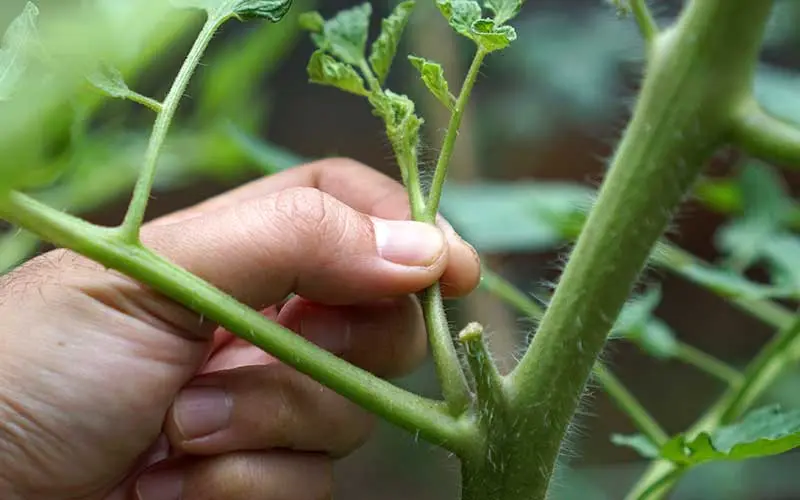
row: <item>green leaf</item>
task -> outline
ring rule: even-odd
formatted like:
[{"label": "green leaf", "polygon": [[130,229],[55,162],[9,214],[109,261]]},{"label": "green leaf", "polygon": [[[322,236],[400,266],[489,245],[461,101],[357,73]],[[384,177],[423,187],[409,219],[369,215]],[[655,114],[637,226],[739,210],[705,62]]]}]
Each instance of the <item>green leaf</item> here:
[{"label": "green leaf", "polygon": [[472,25],[481,18],[482,12],[480,4],[473,0],[437,0],[437,6],[452,28],[457,32],[467,37],[471,38]]},{"label": "green leaf", "polygon": [[659,447],[648,438],[640,434],[632,435],[613,434],[611,437],[611,442],[617,446],[632,448],[644,458],[653,459],[658,458],[660,454]]},{"label": "green leaf", "polygon": [[371,94],[365,88],[363,80],[353,67],[349,65],[338,61],[321,50],[318,50],[313,53],[307,68],[311,83],[332,86],[351,93],[362,96],[367,96]]},{"label": "green leaf", "polygon": [[743,216],[722,227],[716,235],[716,241],[719,248],[728,255],[731,265],[739,269],[745,269],[752,265],[762,254],[764,242],[781,229],[791,207],[791,203],[782,180],[775,170],[766,165],[754,162],[749,164],[742,170],[739,181],[741,187]]},{"label": "green leaf", "polygon": [[296,166],[304,162],[303,158],[289,151],[267,142],[246,132],[230,123],[226,128],[227,134],[240,149],[244,156],[254,163],[257,168],[265,175],[271,175]]},{"label": "green leaf", "polygon": [[383,93],[370,96],[370,101],[374,109],[374,114],[382,118],[386,126],[387,135],[391,141],[398,153],[405,152],[416,152],[419,140],[419,131],[424,121],[415,114],[415,106],[413,101],[405,95],[398,94],[386,89]]},{"label": "green leaf", "polygon": [[471,243],[481,252],[522,252],[551,250],[565,243],[565,235],[573,230],[575,218],[581,218],[592,199],[594,192],[586,187],[575,184],[554,182],[516,182],[486,182],[470,185],[460,185],[449,181],[443,193],[442,211],[465,239]]},{"label": "green leaf", "polygon": [[786,289],[788,293],[796,297],[800,297],[800,238],[792,234],[784,233],[768,239],[763,246],[763,255],[770,269],[773,284],[780,289]]},{"label": "green leaf", "polygon": [[784,412],[776,405],[751,412],[741,422],[721,428],[711,435],[704,432],[690,440],[684,435],[678,435],[667,442],[661,450],[660,455],[666,459],[682,465],[696,465],[704,462],[726,460],[742,460],[781,454],[800,446],[800,411]]},{"label": "green leaf", "polygon": [[520,11],[522,4],[522,0],[485,0],[485,5],[494,15],[494,23],[499,26],[504,24],[516,16]]},{"label": "green leaf", "polygon": [[35,4],[28,2],[21,14],[10,23],[4,36],[0,50],[0,101],[9,100],[13,95],[21,79],[27,70],[30,59],[30,51],[33,45],[39,39],[36,24],[39,11]]},{"label": "green leaf", "polygon": [[[502,49],[506,47],[517,38],[516,32],[513,27],[503,25],[492,19],[482,18],[482,10],[480,4],[473,0],[437,0],[437,6],[452,28],[458,33],[472,40],[484,50],[489,52]],[[505,4],[505,0],[497,0],[493,6],[500,8],[500,4]],[[503,7],[503,16],[508,12],[507,8]]]},{"label": "green leaf", "polygon": [[448,83],[444,75],[443,68],[437,63],[431,62],[423,58],[412,55],[408,57],[413,66],[419,71],[422,80],[431,93],[451,111],[455,108],[456,97],[450,92]]},{"label": "green leaf", "polygon": [[305,15],[301,26],[312,31],[312,39],[319,49],[338,58],[345,63],[358,67],[364,63],[369,24],[372,11],[371,3],[363,3],[363,4],[341,11],[329,20],[325,21],[320,31],[318,14],[310,13]]},{"label": "green leaf", "polygon": [[653,288],[644,294],[628,302],[620,313],[611,333],[610,338],[624,338],[634,343],[641,349],[652,356],[662,359],[669,359],[675,357],[678,353],[678,342],[674,333],[668,325],[654,316],[654,311],[661,300],[661,294],[659,288]]},{"label": "green leaf", "polygon": [[266,19],[273,22],[278,22],[287,14],[292,4],[292,0],[171,0],[173,5],[180,8],[195,8],[206,10],[211,17],[222,19],[234,17],[240,20],[259,19]]},{"label": "green leaf", "polygon": [[126,83],[121,72],[115,68],[105,63],[100,65],[96,71],[87,76],[87,80],[94,86],[108,95],[115,98],[126,98],[131,95],[131,90]]},{"label": "green leaf", "polygon": [[402,34],[409,20],[415,4],[416,3],[412,0],[399,3],[390,16],[383,20],[381,33],[372,46],[369,58],[369,62],[380,83],[383,84],[387,77],[392,63],[396,54]]},{"label": "green leaf", "polygon": [[490,52],[500,50],[505,48],[517,39],[517,34],[514,28],[510,26],[497,26],[492,20],[486,19],[481,19],[473,23],[471,38],[477,42],[483,49]]}]

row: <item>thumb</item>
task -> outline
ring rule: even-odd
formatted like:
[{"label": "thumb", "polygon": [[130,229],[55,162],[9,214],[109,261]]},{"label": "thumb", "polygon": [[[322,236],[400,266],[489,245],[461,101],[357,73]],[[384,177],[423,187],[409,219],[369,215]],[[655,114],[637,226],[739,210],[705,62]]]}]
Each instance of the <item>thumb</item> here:
[{"label": "thumb", "polygon": [[292,188],[173,224],[153,226],[146,231],[146,243],[176,263],[253,307],[264,308],[281,300],[293,292],[315,302],[336,305],[355,303],[417,292],[436,282],[447,267],[448,246],[444,234],[436,227],[419,222],[386,220],[361,213],[323,192],[313,188]]}]

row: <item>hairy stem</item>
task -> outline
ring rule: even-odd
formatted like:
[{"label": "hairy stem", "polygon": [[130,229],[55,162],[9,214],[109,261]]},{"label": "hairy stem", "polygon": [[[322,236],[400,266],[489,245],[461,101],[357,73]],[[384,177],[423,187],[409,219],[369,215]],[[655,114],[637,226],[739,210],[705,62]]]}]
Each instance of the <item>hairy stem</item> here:
[{"label": "hairy stem", "polygon": [[[737,386],[731,387],[689,431],[688,435],[695,435],[700,432],[712,432],[720,426],[732,423],[745,414],[756,400],[794,363],[794,353],[800,346],[800,315],[795,320],[766,345],[746,369],[743,382]],[[655,500],[664,498],[686,470],[667,461],[659,460],[654,462],[625,499],[632,500]]]},{"label": "hairy stem", "polygon": [[235,334],[383,418],[428,440],[460,454],[471,448],[477,431],[469,420],[452,418],[445,405],[410,393],[359,368],[316,346],[290,331],[268,320],[260,313],[246,306],[208,283],[159,256],[136,242],[131,243],[116,229],[101,228],[51,208],[23,194],[12,192],[0,196],[0,216],[39,235],[45,240],[62,247],[70,249],[135,279],[224,327]]},{"label": "hairy stem", "polygon": [[473,60],[463,83],[453,111],[437,162],[425,212],[425,221],[433,223],[438,212],[445,181],[446,181],[449,164],[455,150],[455,145],[463,116],[468,104],[470,95],[478,77],[482,63],[487,54],[483,49],[479,48],[475,54]]},{"label": "hairy stem", "polygon": [[511,490],[527,483],[531,498],[544,498],[561,444],[598,355],[606,342],[606,337],[654,247],[665,230],[673,212],[692,187],[708,157],[722,144],[731,122],[730,110],[749,89],[771,3],[760,0],[704,0],[688,3],[675,26],[658,37],[652,49],[643,87],[632,119],[586,223],[529,350],[511,376],[512,407],[540,425],[529,425],[519,440],[537,443],[537,450],[511,449],[506,463],[538,463],[535,479],[529,474],[507,474],[505,488]]},{"label": "hairy stem", "polygon": [[[598,363],[594,368],[594,376],[608,396],[614,401],[616,405],[628,415],[640,431],[654,442],[659,443],[667,440],[667,434],[643,406],[611,372]],[[482,282],[484,289],[498,297],[506,303],[531,319],[539,321],[544,313],[544,309],[531,298],[501,277],[488,269],[484,268]]]},{"label": "hairy stem", "polygon": [[134,189],[133,195],[121,227],[122,234],[125,240],[130,243],[139,241],[139,232],[142,225],[154,182],[159,158],[173,119],[191,78],[200,62],[203,55],[218,28],[226,21],[228,17],[221,17],[209,16],[181,68],[167,96],[157,117],[146,149],[143,167]]},{"label": "hairy stem", "polygon": [[422,304],[432,355],[441,387],[443,396],[452,414],[457,416],[466,410],[471,400],[470,390],[452,337],[442,298],[440,286],[438,283],[423,291]]},{"label": "hairy stem", "polygon": [[141,94],[137,92],[132,91],[125,97],[129,100],[136,103],[144,106],[148,108],[158,114],[162,113],[164,107],[162,103],[154,99],[147,96]]},{"label": "hairy stem", "polygon": [[627,416],[629,416],[641,433],[647,437],[654,443],[658,445],[664,444],[668,439],[668,435],[650,414],[641,404],[610,371],[598,363],[594,368],[594,376],[602,385],[604,390]]},{"label": "hairy stem", "polygon": [[[483,326],[477,323],[471,323],[461,330],[458,337],[459,341],[464,345],[466,361],[475,379],[476,396],[479,406],[478,410],[482,416],[486,416],[491,411],[491,407],[499,405],[503,399],[504,389],[503,379],[495,364],[485,339]],[[486,419],[482,418],[481,422],[487,425]]]}]

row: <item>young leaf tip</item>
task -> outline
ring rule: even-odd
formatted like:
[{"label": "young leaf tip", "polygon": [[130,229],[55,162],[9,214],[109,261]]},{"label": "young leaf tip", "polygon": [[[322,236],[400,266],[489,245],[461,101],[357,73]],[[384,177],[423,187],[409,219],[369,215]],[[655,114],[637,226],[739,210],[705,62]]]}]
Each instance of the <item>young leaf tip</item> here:
[{"label": "young leaf tip", "polygon": [[307,68],[310,81],[317,84],[331,86],[347,92],[362,96],[368,96],[369,93],[365,87],[363,79],[352,66],[338,61],[326,53],[322,50],[317,50],[312,55]]},{"label": "young leaf tip", "polygon": [[485,0],[484,5],[488,11],[492,12],[492,17],[483,17],[483,8],[476,0],[437,0],[437,6],[452,28],[458,33],[474,41],[480,49],[489,52],[500,50],[505,48],[518,37],[514,28],[505,24],[518,14],[522,5],[521,0]]},{"label": "young leaf tip", "polygon": [[438,64],[413,55],[408,55],[409,60],[418,71],[423,82],[429,90],[448,110],[453,111],[456,104],[456,97],[450,92],[448,83],[444,75],[443,68]]},{"label": "young leaf tip", "polygon": [[415,0],[408,0],[397,5],[393,11],[382,23],[382,28],[379,36],[372,45],[369,60],[370,65],[380,83],[383,84],[388,76],[389,70],[394,59],[403,33],[412,13],[415,4]]},{"label": "young leaf tip", "polygon": [[292,6],[293,0],[171,0],[172,5],[178,8],[194,8],[206,11],[210,17],[217,19],[226,19],[234,17],[241,21],[256,19],[266,19],[272,22],[278,22],[286,15]]}]

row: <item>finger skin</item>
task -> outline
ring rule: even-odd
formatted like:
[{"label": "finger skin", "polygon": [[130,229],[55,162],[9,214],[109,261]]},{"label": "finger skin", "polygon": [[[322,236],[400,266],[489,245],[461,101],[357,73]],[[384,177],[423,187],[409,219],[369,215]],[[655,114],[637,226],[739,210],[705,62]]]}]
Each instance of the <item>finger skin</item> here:
[{"label": "finger skin", "polygon": [[137,500],[153,500],[153,490],[159,491],[162,499],[164,491],[178,494],[174,498],[197,500],[250,500],[254,499],[273,500],[331,500],[333,487],[333,461],[322,454],[272,451],[268,452],[240,452],[213,457],[193,458],[184,458],[157,466],[141,477],[136,484],[133,498]]},{"label": "finger skin", "polygon": [[279,323],[320,345],[332,347],[334,352],[352,363],[381,377],[392,378],[407,375],[423,362],[427,352],[427,337],[424,321],[419,303],[414,296],[404,296],[399,298],[356,305],[335,307],[317,303],[298,297],[293,298],[281,311],[277,318]]},{"label": "finger skin", "polygon": [[[293,188],[185,221],[179,227],[159,225],[148,232],[148,243],[180,265],[254,307],[261,308],[276,303],[292,292],[320,302],[344,304],[414,292],[423,289],[440,278],[448,262],[447,246],[439,246],[437,253],[418,265],[399,265],[380,257],[376,220],[349,207],[331,196],[312,188]],[[406,222],[425,232],[425,243],[441,245],[443,236],[420,223]]]},{"label": "finger skin", "polygon": [[[402,184],[370,167],[347,158],[332,158],[316,161],[283,171],[277,174],[251,182],[194,206],[152,221],[151,225],[167,225],[227,208],[271,195],[282,190],[300,187],[308,187],[327,193],[355,210],[365,214],[392,220],[410,220],[409,196]],[[464,296],[476,288],[480,277],[478,253],[457,234],[444,218],[440,217],[439,222],[447,236],[450,248],[449,262],[441,278],[443,294],[452,297]]]},{"label": "finger skin", "polygon": [[[184,393],[188,394],[213,389],[214,393],[225,393],[229,415],[223,428],[202,436],[189,436],[181,421],[181,412],[176,406],[182,404],[180,395],[167,417],[165,427],[166,434],[175,449],[192,454],[212,455],[245,450],[264,450],[280,448],[301,451],[321,452],[333,457],[345,456],[363,444],[371,433],[374,423],[372,416],[346,399],[287,366],[277,363],[247,367],[207,374],[194,380]],[[188,404],[190,410],[204,407]]]}]

